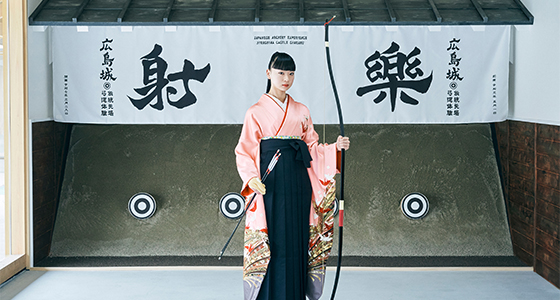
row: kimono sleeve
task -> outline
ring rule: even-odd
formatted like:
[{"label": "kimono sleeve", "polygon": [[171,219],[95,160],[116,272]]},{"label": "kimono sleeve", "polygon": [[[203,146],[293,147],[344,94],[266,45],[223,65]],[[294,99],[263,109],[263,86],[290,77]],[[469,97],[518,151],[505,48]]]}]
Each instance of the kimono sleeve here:
[{"label": "kimono sleeve", "polygon": [[302,138],[308,146],[312,159],[311,165],[313,172],[322,183],[326,182],[331,180],[338,171],[337,168],[337,153],[336,144],[318,144],[319,137],[314,128],[311,118],[310,116],[303,127],[305,128]]},{"label": "kimono sleeve", "polygon": [[249,109],[246,113],[244,123],[238,144],[235,149],[237,170],[243,182],[243,186],[241,192],[242,195],[246,197],[252,193],[252,189],[248,187],[249,180],[255,177],[259,177],[259,158],[260,140],[262,137],[262,131],[258,121],[255,116],[253,109]]}]

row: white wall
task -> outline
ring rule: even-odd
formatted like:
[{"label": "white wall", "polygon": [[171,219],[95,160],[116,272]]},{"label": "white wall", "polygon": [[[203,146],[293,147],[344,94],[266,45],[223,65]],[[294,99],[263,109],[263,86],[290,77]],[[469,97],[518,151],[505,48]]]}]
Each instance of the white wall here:
[{"label": "white wall", "polygon": [[[535,17],[534,25],[513,26],[512,53],[510,71],[509,115],[507,119],[547,124],[560,125],[560,0],[521,0]],[[49,29],[43,31],[39,28],[30,27],[28,33],[29,85],[30,117],[32,121],[52,120],[52,76],[49,55]],[[41,0],[28,0],[30,15]]]},{"label": "white wall", "polygon": [[49,56],[50,47],[49,44],[50,28],[42,26],[31,26],[28,31],[28,48],[29,98],[29,116],[32,121],[36,121],[53,120],[52,78],[52,69]]},{"label": "white wall", "polygon": [[560,125],[560,0],[521,0],[535,18],[534,25],[514,26],[513,31],[513,54],[510,72],[510,85],[509,114],[508,119],[529,122]]},{"label": "white wall", "polygon": [[[28,93],[29,97],[29,118],[33,121],[53,120],[52,95],[52,75],[49,54],[50,49],[49,42],[49,28],[40,26],[30,26],[28,30],[28,81],[29,89]],[[30,15],[40,3],[41,0],[28,0],[28,14]]]}]

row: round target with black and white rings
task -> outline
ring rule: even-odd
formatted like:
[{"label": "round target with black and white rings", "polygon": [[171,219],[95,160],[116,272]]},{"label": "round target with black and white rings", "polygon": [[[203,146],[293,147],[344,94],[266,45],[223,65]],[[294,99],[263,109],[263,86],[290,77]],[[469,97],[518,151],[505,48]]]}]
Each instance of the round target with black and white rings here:
[{"label": "round target with black and white rings", "polygon": [[144,192],[141,192],[136,194],[131,197],[128,203],[128,210],[132,216],[138,219],[147,219],[153,216],[156,210],[156,202],[154,198],[149,194]]},{"label": "round target with black and white rings", "polygon": [[336,198],[335,198],[332,205],[333,205],[332,212],[333,212],[333,216],[337,216],[339,212],[339,200]]},{"label": "round target with black and white rings", "polygon": [[419,193],[410,193],[404,197],[401,201],[400,207],[403,214],[408,218],[414,220],[424,218],[428,214],[429,208],[429,203],[427,198],[423,194]]},{"label": "round target with black and white rings", "polygon": [[231,219],[238,219],[243,216],[244,208],[245,210],[245,197],[238,193],[230,192],[223,196],[220,201],[219,204],[220,211],[226,218]]}]

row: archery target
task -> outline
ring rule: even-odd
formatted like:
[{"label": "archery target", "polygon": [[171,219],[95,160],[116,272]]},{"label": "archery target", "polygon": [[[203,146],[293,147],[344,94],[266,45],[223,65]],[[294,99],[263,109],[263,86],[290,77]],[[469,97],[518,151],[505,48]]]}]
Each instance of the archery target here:
[{"label": "archery target", "polygon": [[409,219],[420,219],[426,216],[429,210],[429,203],[427,198],[423,194],[419,193],[410,193],[403,198],[400,205],[402,213]]},{"label": "archery target", "polygon": [[141,192],[136,194],[130,198],[128,205],[128,209],[132,216],[138,219],[146,219],[151,217],[155,213],[156,209],[156,203],[154,198],[150,194]]},{"label": "archery target", "polygon": [[237,219],[242,217],[245,207],[245,198],[238,193],[232,193],[227,194],[222,197],[220,201],[219,206],[221,212],[226,218],[233,219]]},{"label": "archery target", "polygon": [[332,210],[333,212],[333,216],[337,216],[339,211],[339,201],[336,197],[333,202],[333,206]]}]

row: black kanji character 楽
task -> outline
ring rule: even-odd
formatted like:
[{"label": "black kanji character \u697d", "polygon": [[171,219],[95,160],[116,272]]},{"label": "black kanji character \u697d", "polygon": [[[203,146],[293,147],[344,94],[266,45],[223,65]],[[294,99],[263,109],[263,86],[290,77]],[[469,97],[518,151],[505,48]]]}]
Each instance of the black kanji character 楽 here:
[{"label": "black kanji character \u697d", "polygon": [[[423,94],[427,92],[431,84],[433,76],[433,72],[426,78],[414,80],[419,76],[423,76],[424,72],[419,67],[421,61],[416,57],[422,52],[416,47],[407,55],[399,51],[400,47],[397,43],[392,42],[391,46],[381,54],[378,50],[365,60],[365,65],[367,69],[366,75],[372,83],[382,80],[383,82],[370,85],[358,88],[356,92],[360,97],[368,93],[379,90],[380,91],[373,103],[379,103],[385,99],[388,94],[383,89],[389,89],[391,104],[391,111],[394,112],[395,108],[397,95],[400,88],[400,99],[405,103],[413,105],[420,103],[401,89],[410,89]],[[404,80],[408,78],[413,80]]]}]

